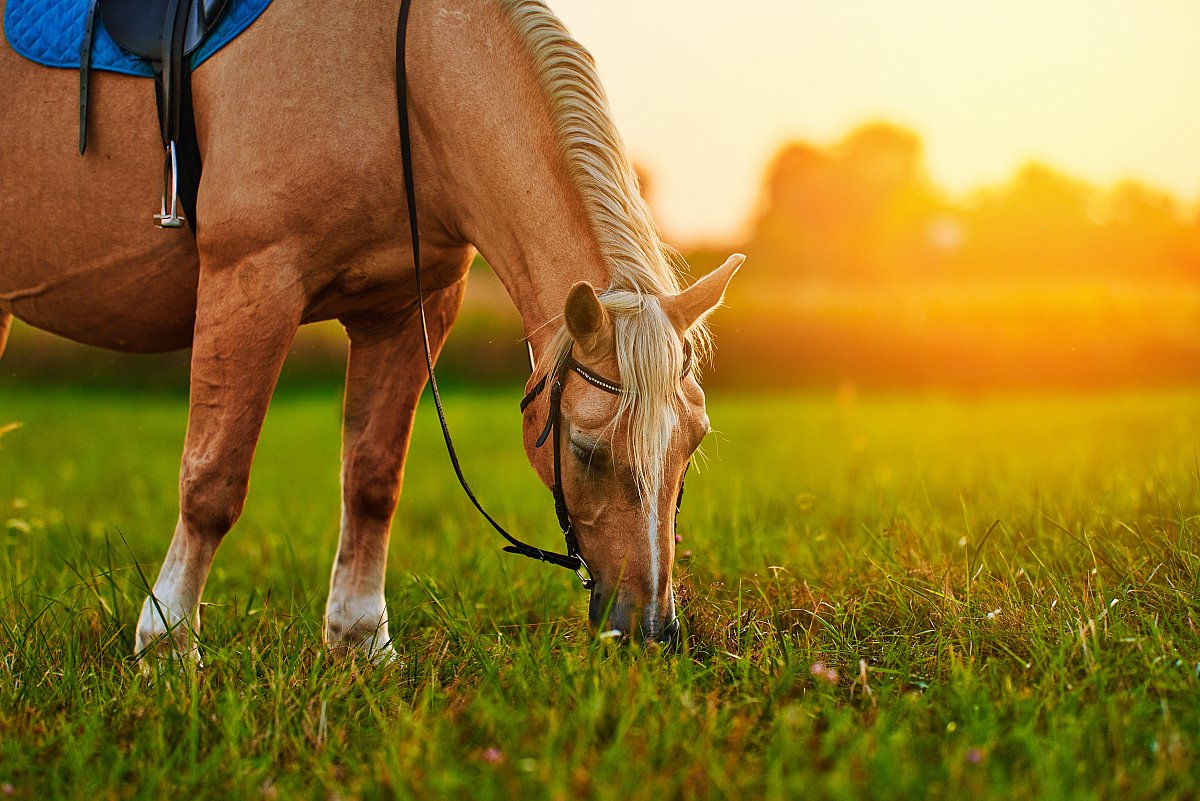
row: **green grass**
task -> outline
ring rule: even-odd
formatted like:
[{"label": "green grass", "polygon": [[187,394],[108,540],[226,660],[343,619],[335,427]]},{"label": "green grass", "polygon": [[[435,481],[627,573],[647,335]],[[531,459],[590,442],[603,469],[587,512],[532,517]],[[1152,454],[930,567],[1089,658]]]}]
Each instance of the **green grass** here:
[{"label": "green grass", "polygon": [[[0,438],[0,794],[17,798],[823,798],[1184,799],[1200,795],[1200,608],[1199,392],[957,400],[943,397],[711,396],[709,462],[691,475],[680,525],[687,551],[679,579],[688,644],[676,655],[591,641],[584,630],[585,598],[569,574],[505,556],[460,495],[427,412],[420,422],[392,542],[388,599],[400,662],[381,669],[321,652],[320,621],[336,534],[339,401],[336,392],[283,395],[274,403],[258,456],[246,512],[218,554],[203,613],[204,670],[144,681],[130,659],[137,608],[163,554],[176,516],[175,483],[186,410],[180,397],[6,387],[0,391],[0,424],[24,423]],[[448,397],[466,470],[500,519],[539,542],[558,542],[549,496],[523,462],[515,390]]]}]

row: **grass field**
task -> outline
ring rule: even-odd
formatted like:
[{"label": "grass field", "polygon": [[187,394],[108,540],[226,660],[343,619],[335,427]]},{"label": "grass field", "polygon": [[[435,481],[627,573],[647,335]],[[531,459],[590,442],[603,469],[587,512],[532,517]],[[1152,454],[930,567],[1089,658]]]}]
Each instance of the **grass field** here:
[{"label": "grass field", "polygon": [[[130,660],[137,607],[167,545],[176,513],[175,482],[186,409],[179,396],[14,388],[0,387],[0,424],[23,423],[0,438],[0,796],[16,798],[596,798],[1185,799],[1200,795],[1200,477],[1200,392],[990,398],[712,395],[708,462],[688,480],[679,581],[687,641],[679,655],[592,641],[584,632],[585,597],[568,574],[503,555],[457,490],[430,417],[422,417],[394,530],[388,599],[400,663],[381,668],[321,652],[320,619],[336,534],[339,400],[336,390],[282,395],[273,406],[258,457],[246,512],[218,556],[203,610],[203,671],[144,681]],[[540,542],[558,542],[551,503],[523,460],[516,392],[449,392],[448,402],[468,474],[501,519]]]}]

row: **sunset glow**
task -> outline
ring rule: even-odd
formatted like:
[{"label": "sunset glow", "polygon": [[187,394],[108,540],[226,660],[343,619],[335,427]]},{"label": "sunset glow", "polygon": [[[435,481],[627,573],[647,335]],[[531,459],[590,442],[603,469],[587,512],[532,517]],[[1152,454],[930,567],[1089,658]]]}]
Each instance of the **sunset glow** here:
[{"label": "sunset glow", "polygon": [[655,207],[669,235],[694,241],[741,234],[756,200],[765,166],[783,142],[795,138],[830,144],[864,121],[882,119],[910,128],[922,137],[933,182],[955,194],[1007,180],[1021,164],[1034,159],[1103,186],[1130,176],[1170,191],[1190,204],[1200,192],[1200,54],[1194,35],[1200,28],[1200,5],[1176,0],[1151,5],[1107,0],[1054,2],[1019,0],[1001,4],[937,0],[898,4],[852,0],[729,4],[705,0],[607,1],[557,0],[552,5],[596,57],[631,153],[652,175]]}]

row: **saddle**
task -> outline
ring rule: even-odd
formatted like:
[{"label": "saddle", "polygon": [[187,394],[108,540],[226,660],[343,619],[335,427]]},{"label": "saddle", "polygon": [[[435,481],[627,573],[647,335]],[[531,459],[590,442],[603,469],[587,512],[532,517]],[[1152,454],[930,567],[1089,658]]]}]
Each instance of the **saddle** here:
[{"label": "saddle", "polygon": [[[162,228],[179,228],[189,221],[194,234],[196,229],[195,206],[201,170],[201,164],[191,99],[189,56],[204,42],[227,4],[227,0],[91,0],[86,15],[80,62],[80,154],[86,150],[88,85],[95,21],[98,14],[111,39],[124,50],[149,61],[155,72],[155,93],[162,139],[165,152],[162,203],[154,221]],[[178,214],[182,203],[185,216]]]}]

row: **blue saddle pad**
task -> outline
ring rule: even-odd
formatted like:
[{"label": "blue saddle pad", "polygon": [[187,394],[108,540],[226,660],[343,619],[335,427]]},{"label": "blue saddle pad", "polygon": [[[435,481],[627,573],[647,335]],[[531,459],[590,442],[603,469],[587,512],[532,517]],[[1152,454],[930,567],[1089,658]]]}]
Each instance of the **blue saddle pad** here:
[{"label": "blue saddle pad", "polygon": [[[46,66],[78,69],[86,15],[89,0],[7,0],[4,23],[5,34],[12,48],[27,59]],[[270,0],[229,0],[228,5],[212,31],[191,57],[191,64],[194,69],[252,24],[269,4]],[[112,41],[98,15],[96,20],[91,60],[91,68],[153,78],[154,72],[148,61],[127,53]]]}]

